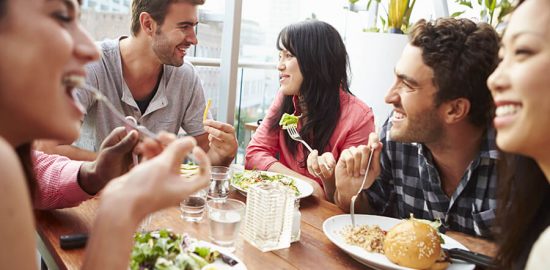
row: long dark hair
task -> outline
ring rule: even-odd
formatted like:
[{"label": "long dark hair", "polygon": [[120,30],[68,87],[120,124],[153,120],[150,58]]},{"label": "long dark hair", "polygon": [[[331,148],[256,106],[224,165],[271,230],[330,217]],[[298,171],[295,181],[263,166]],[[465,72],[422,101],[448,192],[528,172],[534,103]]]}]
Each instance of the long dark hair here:
[{"label": "long dark hair", "polygon": [[[290,52],[296,57],[303,77],[303,82],[300,88],[300,103],[306,106],[305,120],[299,134],[314,148],[322,152],[328,145],[341,113],[339,91],[341,89],[350,94],[348,76],[349,64],[348,55],[342,39],[336,29],[327,23],[315,20],[309,20],[298,23],[292,24],[284,28],[280,33],[277,40],[277,47],[280,51],[284,48]],[[279,111],[275,114],[271,130],[280,130],[278,123],[284,113],[294,113],[293,96],[285,96]],[[296,155],[298,145],[284,132],[285,141],[292,154]],[[300,160],[300,166],[305,167],[305,160]]]},{"label": "long dark hair", "polygon": [[499,187],[497,200],[497,215],[495,225],[495,233],[499,249],[496,259],[500,269],[523,269],[532,246],[538,237],[550,224],[550,184],[539,166],[533,159],[518,155],[502,153],[499,163]]}]

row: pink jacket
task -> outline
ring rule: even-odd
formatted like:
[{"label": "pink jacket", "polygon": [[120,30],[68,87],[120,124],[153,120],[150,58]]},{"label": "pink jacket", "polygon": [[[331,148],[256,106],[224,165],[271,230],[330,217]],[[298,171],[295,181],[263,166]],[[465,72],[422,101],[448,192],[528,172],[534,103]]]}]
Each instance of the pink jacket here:
[{"label": "pink jacket", "polygon": [[37,151],[33,151],[34,166],[37,182],[37,190],[35,191],[34,206],[35,209],[49,209],[73,207],[92,197],[81,189],[77,181],[79,171],[82,161],[74,161],[62,156],[56,155],[50,155]]},{"label": "pink jacket", "polygon": [[[273,132],[269,130],[272,124],[272,120],[270,120],[282,104],[283,95],[280,91],[269,109],[261,124],[256,131],[246,150],[245,165],[246,169],[267,170],[277,161],[290,168],[290,169],[316,181],[322,186],[322,180],[308,173],[307,168],[301,168],[298,163],[298,160],[304,160],[304,154],[307,159],[308,152],[304,153],[299,147],[295,159],[291,154],[285,143],[285,137],[281,135],[287,131],[279,130]],[[366,104],[354,96],[341,91],[340,94],[340,103],[341,115],[327,147],[319,154],[329,151],[331,152],[337,161],[341,152],[349,147],[368,144],[368,135],[375,130],[373,111]],[[301,128],[300,122],[297,129]],[[276,158],[278,153],[279,159]]]}]

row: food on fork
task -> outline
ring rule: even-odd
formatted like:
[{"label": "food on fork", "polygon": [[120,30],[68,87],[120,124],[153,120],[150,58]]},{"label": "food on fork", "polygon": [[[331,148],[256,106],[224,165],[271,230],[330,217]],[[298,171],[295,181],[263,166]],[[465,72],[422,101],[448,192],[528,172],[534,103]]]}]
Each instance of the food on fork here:
[{"label": "food on fork", "polygon": [[399,223],[389,230],[384,241],[384,252],[387,258],[392,262],[401,266],[419,269],[445,269],[448,264],[445,259],[440,260],[442,254],[441,239],[436,229],[428,223],[422,221],[411,217],[411,218]]},{"label": "food on fork", "polygon": [[290,127],[297,127],[299,119],[299,116],[292,115],[290,114],[284,113],[281,118],[279,124],[282,128],[283,129],[287,129]]}]

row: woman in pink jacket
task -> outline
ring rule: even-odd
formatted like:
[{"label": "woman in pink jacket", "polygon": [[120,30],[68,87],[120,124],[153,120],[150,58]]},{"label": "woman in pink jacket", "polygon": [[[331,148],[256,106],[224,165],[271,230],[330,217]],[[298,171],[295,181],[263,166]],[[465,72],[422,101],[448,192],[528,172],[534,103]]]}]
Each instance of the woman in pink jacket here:
[{"label": "woman in pink jacket", "polygon": [[[254,169],[278,172],[307,181],[314,187],[314,195],[332,201],[334,190],[334,167],[341,152],[348,147],[367,143],[369,133],[374,131],[374,120],[372,109],[350,93],[348,78],[348,56],[343,41],[335,28],[323,21],[309,20],[285,27],[278,36],[277,47],[280,52],[278,66],[280,81],[279,93],[270,107],[264,120],[257,130],[247,148],[245,165],[246,169]],[[300,116],[297,128],[302,138],[315,150],[311,153],[301,144],[291,139],[287,132],[279,127],[279,121],[284,113]]]}]

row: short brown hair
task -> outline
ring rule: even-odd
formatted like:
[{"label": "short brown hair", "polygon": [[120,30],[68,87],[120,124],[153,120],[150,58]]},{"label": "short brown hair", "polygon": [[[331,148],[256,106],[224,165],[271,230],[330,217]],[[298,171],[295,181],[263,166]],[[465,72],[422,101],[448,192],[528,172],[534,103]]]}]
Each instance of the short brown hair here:
[{"label": "short brown hair", "polygon": [[471,104],[468,120],[476,126],[484,126],[490,123],[493,116],[494,106],[492,97],[486,83],[488,77],[494,70],[498,63],[499,37],[493,27],[485,23],[475,23],[469,19],[441,18],[429,23],[423,19],[414,24],[408,38],[411,44],[422,49],[422,57],[425,64],[432,68],[434,75],[433,81],[438,90],[435,99],[437,106],[446,101],[464,97],[469,100]]},{"label": "short brown hair", "polygon": [[131,27],[132,35],[136,37],[139,32],[141,27],[139,17],[142,12],[146,12],[150,14],[157,24],[162,25],[164,21],[169,5],[175,3],[180,2],[184,2],[189,3],[193,5],[200,5],[204,4],[205,0],[134,0],[132,3],[132,16]]}]

